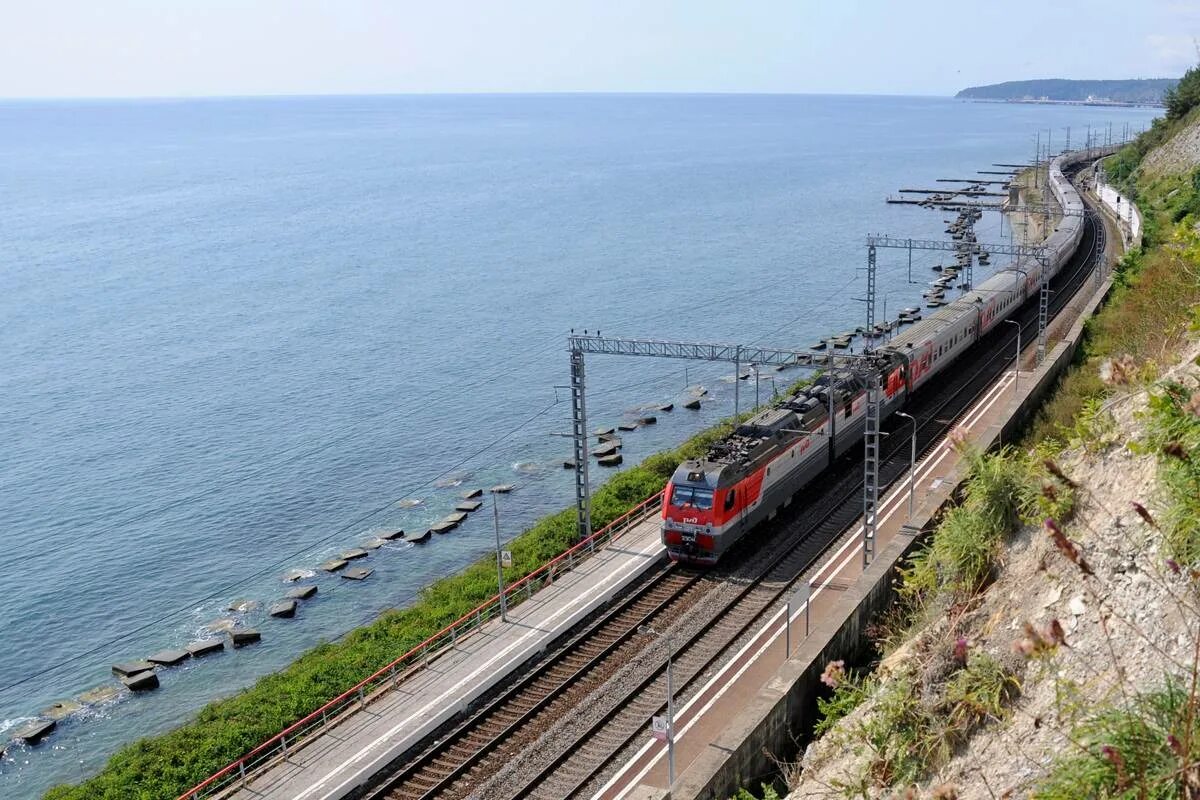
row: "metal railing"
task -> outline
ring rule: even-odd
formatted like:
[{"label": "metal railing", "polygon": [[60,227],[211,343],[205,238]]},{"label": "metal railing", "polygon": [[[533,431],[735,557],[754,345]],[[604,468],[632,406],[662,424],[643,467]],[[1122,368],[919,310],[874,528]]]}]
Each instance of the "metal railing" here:
[{"label": "metal railing", "polygon": [[[379,670],[178,796],[177,800],[198,800],[214,796],[235,785],[243,784],[275,760],[291,755],[315,734],[334,726],[397,686],[404,679],[427,665],[434,656],[500,614],[500,595],[496,594],[454,622],[434,634]],[[620,537],[661,507],[662,492],[653,496],[519,580],[505,587],[504,596],[507,607],[511,609],[590,556],[596,549]]]}]

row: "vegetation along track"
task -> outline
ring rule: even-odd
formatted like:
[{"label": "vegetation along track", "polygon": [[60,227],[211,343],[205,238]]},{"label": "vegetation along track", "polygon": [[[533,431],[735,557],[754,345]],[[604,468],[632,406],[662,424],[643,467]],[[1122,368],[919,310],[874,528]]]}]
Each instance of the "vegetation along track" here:
[{"label": "vegetation along track", "polygon": [[[548,730],[576,705],[586,702],[598,706],[591,722],[560,737],[556,756],[506,779],[503,791],[494,788],[487,794],[557,798],[574,796],[635,740],[639,743],[650,716],[661,711],[665,694],[665,648],[647,676],[592,696],[618,669],[646,650],[653,641],[634,635],[641,624],[654,624],[660,631],[720,585],[742,587],[723,600],[723,607],[678,635],[675,659],[676,695],[683,695],[764,617],[861,513],[861,463],[849,456],[832,469],[822,489],[802,507],[744,538],[721,566],[702,576],[692,571],[664,567],[635,592],[573,636],[560,651],[472,715],[413,760],[390,773],[369,799],[465,797],[518,757],[524,746]],[[1016,342],[1010,326],[1001,326],[965,355],[953,381],[915,394],[908,409],[917,419],[917,449],[926,452],[1007,366]],[[1050,311],[1055,316],[1087,277],[1098,235],[1089,219],[1078,251],[1057,278]],[[908,467],[908,436],[886,438],[879,477],[885,486],[895,481]],[[1037,302],[1027,302],[1017,316],[1025,342],[1037,334]]]}]

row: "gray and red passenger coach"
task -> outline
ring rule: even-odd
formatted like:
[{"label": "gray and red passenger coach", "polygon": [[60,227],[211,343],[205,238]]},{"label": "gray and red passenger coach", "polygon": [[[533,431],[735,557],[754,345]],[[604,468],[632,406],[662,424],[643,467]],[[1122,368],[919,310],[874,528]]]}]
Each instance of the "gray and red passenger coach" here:
[{"label": "gray and red passenger coach", "polygon": [[[682,462],[664,489],[661,536],[672,560],[712,565],[748,530],[774,514],[830,466],[831,462],[861,443],[864,434],[867,386],[862,373],[837,368],[824,373],[812,384],[753,416],[711,447],[704,458]],[[1047,259],[1023,257],[875,351],[883,392],[882,419],[904,407],[908,394],[930,381],[980,338],[1038,293],[1045,269],[1047,282],[1062,269],[1076,250],[1083,234],[1082,200],[1062,169],[1087,156],[1069,153],[1051,161],[1048,182],[1057,201],[1066,212],[1060,225],[1044,243]]]}]

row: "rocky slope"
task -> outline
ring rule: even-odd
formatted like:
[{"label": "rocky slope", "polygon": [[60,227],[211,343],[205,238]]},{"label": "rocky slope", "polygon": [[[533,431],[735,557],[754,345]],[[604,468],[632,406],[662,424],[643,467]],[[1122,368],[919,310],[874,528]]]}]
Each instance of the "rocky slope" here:
[{"label": "rocky slope", "polygon": [[1200,115],[1194,118],[1180,131],[1161,146],[1149,152],[1143,160],[1141,170],[1146,176],[1153,177],[1169,174],[1179,174],[1189,172],[1200,165]]},{"label": "rocky slope", "polygon": [[[1148,395],[1144,389],[1130,389],[1109,401],[1110,420],[1091,452],[1078,448],[1057,461],[1066,475],[1077,483],[1078,506],[1073,521],[1062,526],[1081,549],[1087,571],[1064,556],[1044,527],[1023,527],[1007,549],[1001,573],[975,606],[952,608],[920,629],[913,638],[885,658],[878,671],[880,685],[868,699],[807,750],[791,798],[902,797],[955,797],[960,800],[1028,797],[1058,756],[1075,748],[1072,731],[1091,707],[1122,702],[1171,675],[1188,679],[1196,663],[1200,626],[1194,577],[1175,571],[1164,552],[1161,532],[1137,514],[1135,503],[1147,508],[1153,520],[1161,513],[1154,454],[1135,452]],[[986,652],[1013,672],[1015,699],[999,719],[988,719],[941,766],[904,791],[873,786],[872,764],[878,762],[867,730],[886,699],[888,683],[914,671],[934,689],[948,660],[947,643],[961,643],[967,653]],[[1200,387],[1200,345],[1192,344],[1170,377]],[[1061,644],[1045,654],[1035,652],[1055,638],[1054,625],[1061,626]]]}]

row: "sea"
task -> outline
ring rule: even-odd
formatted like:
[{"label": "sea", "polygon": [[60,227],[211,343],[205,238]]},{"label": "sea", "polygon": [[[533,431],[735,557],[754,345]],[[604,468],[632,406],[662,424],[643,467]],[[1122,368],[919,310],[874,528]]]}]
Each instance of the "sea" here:
[{"label": "sea", "polygon": [[[19,800],[95,773],[120,746],[185,722],[208,702],[235,693],[314,647],[413,599],[422,587],[491,551],[494,536],[490,512],[423,546],[392,542],[368,558],[374,573],[360,584],[319,573],[319,593],[291,620],[265,619],[264,607],[289,588],[283,580],[385,530],[420,531],[450,511],[464,490],[512,483],[497,509],[503,539],[571,503],[568,332],[623,336],[805,348],[820,337],[863,324],[867,233],[943,239],[946,213],[884,202],[903,188],[926,188],[1032,160],[1038,140],[1054,149],[1149,124],[1153,109],[967,102],[929,96],[579,95],[395,96],[0,102],[0,740],[53,704],[112,681],[110,665],[195,641],[212,621],[231,617],[262,630],[262,643],[163,671],[159,690],[82,709],[37,747],[10,745],[0,764],[0,797]],[[673,401],[677,408],[623,437],[626,466],[732,413],[736,384],[742,409],[799,377],[763,369],[737,384],[731,365],[591,355],[587,363],[589,427],[611,426]],[[880,250],[879,299],[888,317],[914,304],[945,253]],[[976,228],[981,242],[1007,241],[1012,232],[990,211]],[[697,386],[708,392],[699,412],[679,407]],[[240,600],[254,607],[241,615],[225,610]],[[614,473],[592,465],[595,484]]]}]

